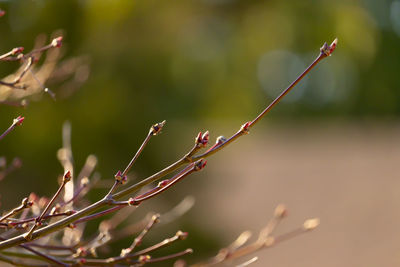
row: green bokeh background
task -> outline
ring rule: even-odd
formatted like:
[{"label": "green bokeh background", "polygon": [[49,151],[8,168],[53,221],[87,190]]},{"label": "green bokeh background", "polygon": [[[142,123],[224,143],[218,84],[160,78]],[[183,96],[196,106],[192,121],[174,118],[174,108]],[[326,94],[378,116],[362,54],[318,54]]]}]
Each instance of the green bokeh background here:
[{"label": "green bokeh background", "polygon": [[[367,120],[388,121],[397,120],[400,114],[399,70],[400,66],[400,1],[347,0],[327,1],[255,1],[251,0],[153,1],[95,0],[91,1],[0,1],[0,7],[8,13],[0,20],[0,52],[18,46],[31,47],[36,36],[41,33],[50,34],[59,28],[65,30],[66,57],[84,55],[90,56],[90,75],[88,81],[69,98],[53,101],[45,94],[40,101],[34,101],[25,109],[1,105],[0,125],[4,130],[15,116],[22,115],[26,117],[24,124],[0,143],[0,154],[10,159],[17,155],[23,162],[24,167],[1,182],[2,208],[9,208],[19,199],[33,191],[41,195],[49,195],[56,187],[56,177],[63,171],[55,156],[57,149],[61,147],[61,129],[64,121],[69,120],[72,126],[72,145],[77,169],[82,166],[88,153],[97,155],[99,162],[97,171],[106,179],[125,166],[153,123],[166,119],[168,123],[162,135],[153,140],[135,167],[135,174],[144,177],[174,161],[192,145],[193,138],[199,130],[211,130],[213,139],[227,122],[239,125],[253,117],[314,59],[324,41],[331,42],[335,37],[339,37],[339,44],[334,56],[323,62],[268,118],[270,122],[314,120]],[[179,223],[192,232],[194,241],[204,245],[201,251],[213,251],[220,245],[211,230],[198,229],[188,216]],[[194,187],[186,183],[162,200],[173,206]],[[0,71],[3,78],[16,66],[11,63],[1,63]],[[202,189],[202,182],[193,182],[196,191]],[[92,194],[91,198],[95,199],[100,195]],[[57,93],[57,85],[52,90]]]}]

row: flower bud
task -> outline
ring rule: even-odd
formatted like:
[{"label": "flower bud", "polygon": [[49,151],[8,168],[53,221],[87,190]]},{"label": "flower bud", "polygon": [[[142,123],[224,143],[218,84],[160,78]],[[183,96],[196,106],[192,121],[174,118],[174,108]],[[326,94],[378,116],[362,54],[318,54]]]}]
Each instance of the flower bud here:
[{"label": "flower bud", "polygon": [[62,42],[63,38],[61,35],[60,37],[54,38],[51,43],[52,47],[56,47],[58,48],[62,46]]}]

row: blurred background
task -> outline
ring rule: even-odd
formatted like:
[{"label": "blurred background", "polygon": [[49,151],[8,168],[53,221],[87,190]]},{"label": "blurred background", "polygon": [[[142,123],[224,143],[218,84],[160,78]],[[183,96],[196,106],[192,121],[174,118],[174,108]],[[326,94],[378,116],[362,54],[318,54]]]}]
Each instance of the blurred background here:
[{"label": "blurred background", "polygon": [[[191,246],[196,253],[185,258],[189,264],[213,255],[247,229],[257,232],[270,218],[276,205],[283,202],[289,207],[289,215],[276,233],[283,233],[302,224],[305,219],[319,217],[322,224],[317,230],[256,254],[260,259],[253,266],[398,266],[400,262],[400,237],[398,204],[400,200],[400,81],[400,0],[276,1],[211,0],[183,1],[75,0],[71,1],[2,1],[0,7],[8,13],[0,19],[0,51],[5,52],[16,46],[23,46],[29,51],[39,33],[49,35],[60,29],[64,31],[64,58],[84,56],[89,60],[90,72],[87,81],[70,93],[63,92],[62,83],[44,84],[58,95],[69,95],[53,101],[49,95],[42,93],[30,100],[26,108],[0,105],[0,127],[5,130],[16,116],[21,115],[27,117],[23,125],[0,142],[0,155],[11,161],[13,157],[19,157],[24,165],[0,182],[1,210],[10,209],[31,191],[50,197],[57,187],[57,177],[63,170],[56,157],[57,150],[62,146],[61,132],[63,123],[68,120],[72,127],[72,147],[77,171],[81,168],[90,153],[98,157],[97,171],[105,182],[128,163],[153,123],[168,120],[163,133],[152,140],[134,168],[130,180],[142,179],[175,161],[191,148],[194,138],[199,131],[209,130],[212,144],[218,135],[231,136],[244,122],[253,118],[317,57],[321,45],[338,37],[339,45],[333,56],[321,62],[250,134],[209,159],[207,168],[179,184],[172,190],[140,207],[129,219],[137,222],[146,211],[167,212],[188,194],[194,196],[197,202],[189,212],[173,222],[154,229],[154,240],[160,240],[180,229],[190,232],[188,240],[165,250],[171,252]],[[3,62],[0,66],[0,78],[17,69],[19,64]],[[131,243],[130,238],[112,246],[115,252]],[[100,189],[91,193],[90,198],[94,201],[105,193]]]}]

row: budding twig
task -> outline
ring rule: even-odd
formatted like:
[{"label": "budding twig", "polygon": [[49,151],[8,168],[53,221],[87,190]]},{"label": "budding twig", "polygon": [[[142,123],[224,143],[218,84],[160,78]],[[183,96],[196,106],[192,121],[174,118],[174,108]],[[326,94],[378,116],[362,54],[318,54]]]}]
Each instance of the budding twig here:
[{"label": "budding twig", "polygon": [[[338,41],[336,40],[330,45],[324,44],[319,55],[316,59],[307,69],[264,110],[253,120],[243,125],[237,133],[236,133],[226,141],[202,154],[192,157],[192,161],[207,157],[220,150],[228,144],[232,142],[242,135],[248,133],[248,130],[264,117],[265,114],[275,105],[313,68],[324,58],[330,55],[334,50]],[[79,219],[96,211],[110,204],[109,200],[104,198],[81,210],[74,214],[33,232],[31,237],[34,239],[59,230],[69,225]],[[123,190],[112,195],[112,199],[118,200],[139,190],[145,186],[158,180],[170,173],[178,169],[189,162],[185,156],[157,173]],[[0,250],[20,244],[27,241],[23,235],[19,235],[0,242]],[[163,192],[162,190],[157,193]]]},{"label": "budding twig", "polygon": [[138,150],[125,169],[122,173],[119,170],[115,176],[115,181],[113,185],[107,195],[107,197],[110,197],[114,191],[117,186],[126,182],[127,180],[127,175],[130,170],[149,141],[151,137],[156,135],[160,133],[162,129],[166,122],[165,120],[161,122],[153,125],[152,125],[145,139],[142,143]]},{"label": "budding twig", "polygon": [[120,256],[122,257],[126,255],[131,253],[136,247],[136,246],[140,245],[144,237],[159,220],[160,216],[159,214],[154,214],[151,219],[146,226],[142,231],[134,240],[130,247],[126,248],[127,249],[122,249]]},{"label": "budding twig", "polygon": [[53,196],[51,200],[50,200],[45,208],[42,212],[40,216],[35,220],[36,222],[29,231],[24,236],[24,237],[26,240],[30,240],[32,236],[33,231],[42,224],[41,223],[41,222],[54,202],[55,200],[59,195],[64,187],[71,179],[71,175],[70,171],[68,171],[64,174],[62,182],[60,186],[56,192]]},{"label": "budding twig", "polygon": [[2,135],[1,133],[0,140],[4,138],[7,135],[13,130],[14,130],[15,127],[21,125],[25,118],[20,116],[18,116],[18,117],[14,119],[12,124],[11,125]]},{"label": "budding twig", "polygon": [[5,215],[0,218],[0,222],[1,222],[14,215],[18,213],[24,209],[31,207],[33,203],[32,202],[27,199],[29,198],[24,198],[19,206],[15,208]]}]

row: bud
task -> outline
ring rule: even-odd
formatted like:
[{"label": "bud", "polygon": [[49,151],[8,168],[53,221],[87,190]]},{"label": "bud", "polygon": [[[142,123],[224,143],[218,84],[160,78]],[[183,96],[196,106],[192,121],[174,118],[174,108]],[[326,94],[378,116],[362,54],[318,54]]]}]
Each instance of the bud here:
[{"label": "bud", "polygon": [[150,133],[153,135],[156,135],[160,133],[162,129],[166,122],[166,120],[165,120],[161,122],[153,125],[150,129]]},{"label": "bud", "polygon": [[25,118],[21,116],[19,116],[13,120],[13,124],[16,125],[21,125]]},{"label": "bud", "polygon": [[13,48],[11,52],[11,56],[12,54],[13,56],[21,53],[24,51],[24,47],[15,47],[17,48]]},{"label": "bud", "polygon": [[125,176],[127,175],[123,176],[121,171],[120,170],[115,174],[114,178],[115,176],[116,181],[121,182],[119,183],[124,184],[127,180],[127,176]]},{"label": "bud", "polygon": [[209,133],[207,130],[203,135],[202,132],[199,132],[199,133],[195,139],[195,142],[198,147],[206,147],[208,143],[209,139]]},{"label": "bud", "polygon": [[23,199],[21,203],[21,205],[25,208],[31,207],[33,204],[33,202],[28,200],[30,199],[27,197]]},{"label": "bud", "polygon": [[141,255],[138,259],[138,260],[140,264],[144,264],[151,259],[151,256],[149,255]]},{"label": "bud", "polygon": [[0,9],[0,17],[4,16],[6,13],[5,11]]},{"label": "bud", "polygon": [[188,234],[188,232],[186,232],[178,231],[175,236],[179,238],[181,240],[183,240],[187,238]]},{"label": "bud", "polygon": [[71,179],[71,173],[72,172],[68,171],[64,174],[63,179],[63,183],[66,183],[70,181]]},{"label": "bud", "polygon": [[338,38],[335,38],[335,39],[331,44],[329,48],[329,55],[331,55],[333,51],[334,51],[336,47],[338,42]]},{"label": "bud", "polygon": [[169,184],[170,180],[166,179],[167,180],[164,180],[158,183],[158,187],[164,187]]},{"label": "bud", "polygon": [[274,213],[274,217],[279,218],[283,218],[287,216],[287,211],[288,213],[286,206],[282,204],[279,204],[275,209]]},{"label": "bud", "polygon": [[77,212],[74,210],[68,210],[64,212],[66,216],[69,216],[74,214]]},{"label": "bud", "polygon": [[325,42],[323,46],[320,49],[321,53],[325,54],[326,56],[330,56],[331,54],[335,49],[337,45],[338,40],[337,38],[330,44],[332,45],[329,45]]},{"label": "bud", "polygon": [[89,183],[89,178],[87,177],[83,177],[80,182],[82,187],[86,187]]},{"label": "bud", "polygon": [[197,161],[194,166],[194,170],[197,171],[201,170],[206,166],[207,162],[208,161],[204,161],[202,158],[201,160]]},{"label": "bud", "polygon": [[251,124],[251,122],[247,122],[241,126],[240,131],[241,132],[245,134],[248,134],[249,132],[249,128]]},{"label": "bud", "polygon": [[72,256],[77,257],[83,257],[87,256],[87,249],[83,247],[79,247],[76,251],[76,253]]},{"label": "bud", "polygon": [[62,42],[63,38],[61,35],[60,37],[54,38],[51,43],[52,48],[53,47],[57,47],[58,48],[62,46]]},{"label": "bud", "polygon": [[129,198],[128,203],[129,206],[137,206],[139,204],[136,200],[135,198]]},{"label": "bud", "polygon": [[217,137],[216,141],[216,145],[219,145],[227,141],[227,140],[224,136],[221,136]]}]

